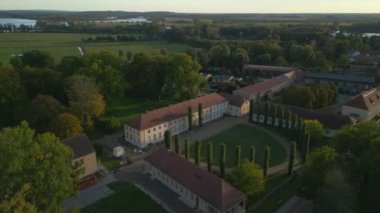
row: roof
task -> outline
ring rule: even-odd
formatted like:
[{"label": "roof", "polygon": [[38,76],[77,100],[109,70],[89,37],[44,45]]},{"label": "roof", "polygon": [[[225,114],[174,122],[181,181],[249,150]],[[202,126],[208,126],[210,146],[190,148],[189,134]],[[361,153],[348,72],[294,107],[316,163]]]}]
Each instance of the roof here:
[{"label": "roof", "polygon": [[284,108],[288,110],[292,111],[292,113],[296,114],[304,119],[309,120],[317,120],[322,123],[325,128],[330,129],[339,129],[344,126],[354,124],[355,122],[350,116],[346,115],[342,115],[329,112],[325,112],[323,111],[304,108],[300,107],[284,105]]},{"label": "roof", "polygon": [[251,70],[263,71],[282,72],[288,72],[296,70],[298,70],[298,68],[293,67],[289,67],[273,66],[255,65],[249,64],[245,64],[243,67],[243,69],[248,71]]},{"label": "roof", "polygon": [[248,100],[246,99],[241,97],[241,96],[229,94],[230,93],[218,93],[221,95],[226,98],[229,102],[229,105],[231,105],[239,107],[243,106],[243,104]]},{"label": "roof", "polygon": [[356,82],[361,83],[374,84],[375,82],[375,78],[372,76],[360,76],[356,75],[338,74],[329,73],[313,72],[309,72],[305,74],[305,77],[308,78],[322,79],[336,81],[341,81]]},{"label": "roof", "polygon": [[72,149],[74,153],[74,159],[79,158],[95,152],[95,150],[92,144],[85,133],[80,135],[64,139],[63,142],[66,145]]},{"label": "roof", "polygon": [[375,110],[380,108],[380,90],[379,90],[375,88],[367,91],[365,91],[354,97],[345,103],[346,104],[343,105],[352,107],[366,110],[370,111]]},{"label": "roof", "polygon": [[197,111],[199,103],[203,104],[203,108],[207,108],[211,106],[227,102],[227,99],[220,95],[216,93],[213,93],[193,99],[179,103],[155,110],[146,112],[142,114],[127,125],[139,130],[144,130],[175,119],[186,116],[188,113],[188,107],[192,107],[193,112]]},{"label": "roof", "polygon": [[263,93],[272,89],[277,86],[279,86],[285,83],[290,82],[294,82],[292,81],[296,80],[288,76],[292,76],[290,73],[286,73],[286,74],[275,77],[271,79],[265,80],[261,82],[247,86],[235,91],[237,93],[243,93],[244,95],[244,97],[249,98],[251,95],[259,93]]},{"label": "roof", "polygon": [[245,194],[217,176],[199,167],[175,153],[164,148],[163,147],[145,158],[145,160],[157,168],[207,202],[216,208],[222,211],[226,210],[247,198]]}]

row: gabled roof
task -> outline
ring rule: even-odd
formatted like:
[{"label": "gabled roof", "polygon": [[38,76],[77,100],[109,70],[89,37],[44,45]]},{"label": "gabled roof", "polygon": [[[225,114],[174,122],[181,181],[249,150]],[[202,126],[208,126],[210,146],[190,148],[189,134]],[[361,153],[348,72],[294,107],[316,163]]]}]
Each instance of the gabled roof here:
[{"label": "gabled roof", "polygon": [[256,70],[264,72],[266,71],[277,72],[288,72],[296,70],[298,70],[298,68],[292,67],[288,67],[274,66],[256,65],[249,64],[245,64],[243,67],[244,70],[248,71],[252,70]]},{"label": "gabled roof", "polygon": [[201,103],[204,109],[209,107],[215,105],[227,102],[227,99],[220,95],[216,93],[212,93],[210,94],[193,99],[172,105],[166,107],[151,111],[146,112],[142,114],[135,119],[130,123],[128,125],[136,129],[140,130],[144,130],[175,119],[186,116],[188,113],[188,107],[192,107],[193,112],[197,112],[199,103]]},{"label": "gabled roof", "polygon": [[355,123],[354,119],[347,115],[342,115],[329,112],[325,112],[323,111],[304,108],[300,107],[285,105],[283,105],[286,110],[290,110],[292,113],[296,114],[304,119],[309,120],[317,120],[322,123],[325,128],[329,129],[333,129],[335,130],[347,125],[351,125]]},{"label": "gabled roof", "polygon": [[272,89],[285,83],[292,82],[294,81],[293,77],[295,77],[290,73],[286,73],[286,74],[275,77],[271,79],[265,80],[261,82],[253,84],[235,91],[236,92],[235,94],[239,93],[244,95],[245,98],[249,98],[251,95],[259,93],[264,93]]},{"label": "gabled roof", "polygon": [[199,167],[175,153],[164,148],[163,147],[145,158],[145,160],[176,181],[213,206],[222,211],[226,210],[246,199],[246,195],[245,194],[217,176]]},{"label": "gabled roof", "polygon": [[338,74],[331,73],[313,72],[309,72],[305,74],[305,78],[323,79],[327,80],[336,81],[358,82],[359,83],[374,84],[375,82],[375,77],[371,76],[360,76],[356,75]]},{"label": "gabled roof", "polygon": [[244,98],[237,95],[233,95],[228,93],[218,93],[221,95],[226,98],[229,102],[229,105],[231,105],[239,107],[243,106],[243,104],[248,100]]},{"label": "gabled roof", "polygon": [[74,159],[82,157],[95,152],[95,150],[92,144],[85,133],[80,135],[64,139],[63,142],[66,145],[72,149],[74,153]]},{"label": "gabled roof", "polygon": [[380,108],[380,90],[379,90],[375,88],[367,91],[365,91],[354,97],[345,103],[346,104],[343,105],[352,107],[366,110],[370,111],[375,110]]}]

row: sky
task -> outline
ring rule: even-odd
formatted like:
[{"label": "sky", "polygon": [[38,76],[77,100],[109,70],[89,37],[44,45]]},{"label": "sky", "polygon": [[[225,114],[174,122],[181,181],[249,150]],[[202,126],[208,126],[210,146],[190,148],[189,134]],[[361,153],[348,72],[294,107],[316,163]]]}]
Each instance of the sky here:
[{"label": "sky", "polygon": [[4,10],[21,9],[38,9],[61,10],[81,11],[96,10],[148,11],[192,12],[205,13],[380,13],[380,0],[0,0],[0,9]]}]

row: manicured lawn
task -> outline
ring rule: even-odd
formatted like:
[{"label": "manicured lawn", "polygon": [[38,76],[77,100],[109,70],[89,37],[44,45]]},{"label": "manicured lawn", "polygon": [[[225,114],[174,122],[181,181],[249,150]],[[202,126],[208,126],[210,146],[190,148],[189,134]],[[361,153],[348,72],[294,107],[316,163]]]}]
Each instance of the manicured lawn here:
[{"label": "manicured lawn", "polygon": [[253,209],[248,209],[248,212],[259,212],[272,213],[276,212],[276,210],[286,203],[292,196],[296,195],[300,187],[299,179],[298,181],[296,177],[294,179],[290,181],[284,185],[280,188],[266,200],[260,204],[257,208]]},{"label": "manicured lawn", "polygon": [[48,52],[55,58],[56,62],[59,62],[62,57],[70,55],[80,56],[77,47],[80,45],[84,46],[89,53],[103,51],[111,52],[117,56],[119,50],[121,49],[125,51],[131,51],[135,53],[142,52],[152,54],[160,54],[160,50],[164,48],[168,50],[168,54],[172,54],[178,52],[184,52],[191,47],[182,44],[170,43],[163,41],[143,41],[131,42],[109,43],[82,43],[82,38],[86,38],[89,36],[96,36],[92,34],[62,33],[0,33],[0,61],[7,64],[12,55],[21,53],[28,50],[37,49]]},{"label": "manicured lawn", "polygon": [[[264,158],[265,147],[267,146],[271,147],[270,161],[270,165],[272,166],[280,164],[286,159],[286,152],[279,142],[270,135],[254,127],[241,124],[243,125],[237,125],[225,131],[206,140],[202,144],[202,149],[201,149],[203,161],[205,161],[207,143],[212,141],[214,149],[214,158],[213,162],[215,165],[219,165],[220,147],[221,144],[226,144],[226,163],[227,167],[231,167],[234,165],[235,157],[235,149],[237,145],[241,145],[241,155],[242,159],[248,159],[249,155],[249,147],[255,146],[256,152],[255,162],[262,166]],[[195,146],[193,144],[191,154],[193,155]]]},{"label": "manicured lawn", "polygon": [[81,210],[81,212],[86,213],[103,213],[124,212],[153,213],[165,213],[166,211],[158,204],[154,201],[147,195],[134,186],[128,183],[122,182],[113,182],[109,186],[115,193]]}]

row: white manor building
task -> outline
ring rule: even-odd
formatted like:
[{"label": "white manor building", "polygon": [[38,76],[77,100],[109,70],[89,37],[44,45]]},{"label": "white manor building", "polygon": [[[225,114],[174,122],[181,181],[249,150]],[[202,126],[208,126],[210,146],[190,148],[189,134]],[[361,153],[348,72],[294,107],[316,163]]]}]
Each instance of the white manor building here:
[{"label": "white manor building", "polygon": [[174,192],[179,195],[179,199],[194,210],[194,212],[209,213],[245,213],[246,198],[245,194],[217,176],[199,167],[172,151],[168,151],[166,148],[161,148],[144,159],[144,172],[150,175],[152,179],[156,179]]},{"label": "white manor building", "polygon": [[173,135],[181,133],[189,129],[188,123],[188,108],[191,107],[193,112],[193,124],[194,126],[198,125],[198,105],[202,103],[203,109],[203,124],[223,117],[228,108],[228,100],[222,96],[216,93],[212,93],[207,95],[172,105],[152,111],[149,111],[142,114],[130,123],[125,125],[125,140],[141,148],[143,148],[150,144],[153,144],[164,140],[164,134],[166,130],[170,130]]},{"label": "white manor building", "polygon": [[342,108],[342,114],[350,116],[360,121],[367,121],[372,119],[376,117],[376,116],[380,116],[380,90],[375,88],[370,90],[363,92],[356,96],[351,99],[344,104]]}]

